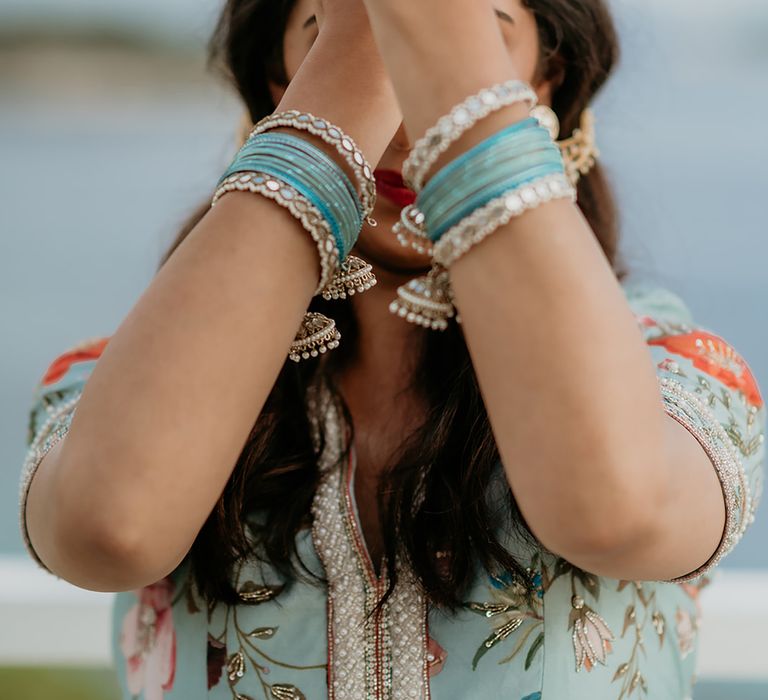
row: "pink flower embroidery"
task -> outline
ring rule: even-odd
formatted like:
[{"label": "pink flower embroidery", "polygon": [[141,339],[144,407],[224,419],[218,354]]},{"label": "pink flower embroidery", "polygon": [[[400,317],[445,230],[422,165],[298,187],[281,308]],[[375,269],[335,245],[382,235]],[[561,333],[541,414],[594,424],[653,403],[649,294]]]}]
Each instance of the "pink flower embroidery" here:
[{"label": "pink flower embroidery", "polygon": [[676,611],[676,628],[678,640],[678,645],[681,653],[681,657],[684,658],[693,651],[695,639],[698,627],[698,620],[688,610],[678,607]]},{"label": "pink flower embroidery", "polygon": [[447,657],[447,653],[435,639],[430,636],[428,637],[427,656],[429,678],[432,677],[440,673]]},{"label": "pink flower embroidery", "polygon": [[572,638],[576,660],[576,670],[579,671],[583,666],[587,671],[591,671],[597,662],[606,665],[606,657],[612,650],[612,642],[614,635],[603,618],[583,602],[582,596],[574,595],[572,599],[572,609],[569,622],[569,628],[573,630]]},{"label": "pink flower embroidery", "polygon": [[143,691],[145,700],[163,700],[164,692],[172,689],[174,680],[176,663],[176,635],[173,623],[171,603],[174,583],[169,576],[136,591],[139,601],[127,611],[123,620],[120,638],[120,646],[126,662],[126,675],[127,685],[132,695],[137,695]]}]

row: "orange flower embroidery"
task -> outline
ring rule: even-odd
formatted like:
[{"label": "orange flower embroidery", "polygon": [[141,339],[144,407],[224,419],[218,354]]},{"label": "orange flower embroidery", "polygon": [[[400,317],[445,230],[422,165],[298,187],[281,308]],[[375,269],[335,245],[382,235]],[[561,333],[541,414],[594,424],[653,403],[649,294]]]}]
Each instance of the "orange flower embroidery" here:
[{"label": "orange flower embroidery", "polygon": [[764,402],[755,378],[746,362],[735,349],[720,337],[702,330],[697,330],[692,332],[666,336],[647,341],[649,345],[662,346],[670,352],[691,360],[694,366],[728,386],[743,393],[749,403],[758,408],[762,406]]},{"label": "orange flower embroidery", "polygon": [[72,365],[76,363],[98,359],[101,355],[110,337],[105,337],[98,339],[84,342],[56,358],[47,370],[41,381],[42,385],[49,385],[54,383],[63,377]]}]

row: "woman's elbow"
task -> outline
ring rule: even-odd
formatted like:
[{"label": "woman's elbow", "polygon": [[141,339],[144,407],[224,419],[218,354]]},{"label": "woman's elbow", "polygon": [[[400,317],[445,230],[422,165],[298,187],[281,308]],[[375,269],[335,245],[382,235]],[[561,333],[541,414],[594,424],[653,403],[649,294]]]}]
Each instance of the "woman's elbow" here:
[{"label": "woman's elbow", "polygon": [[54,573],[75,586],[91,591],[116,593],[141,588],[160,579],[172,570],[176,563],[161,558],[148,538],[134,535],[131,531],[100,527],[91,529],[75,522],[57,527],[57,543],[46,564]]}]

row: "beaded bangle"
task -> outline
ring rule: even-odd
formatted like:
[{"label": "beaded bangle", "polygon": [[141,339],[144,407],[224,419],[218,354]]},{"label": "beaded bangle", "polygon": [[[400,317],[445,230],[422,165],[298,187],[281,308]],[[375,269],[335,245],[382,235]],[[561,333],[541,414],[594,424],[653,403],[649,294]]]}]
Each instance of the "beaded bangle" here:
[{"label": "beaded bangle", "polygon": [[307,166],[298,172],[276,158],[252,157],[242,160],[243,168],[249,172],[256,172],[267,174],[281,182],[292,187],[318,210],[329,225],[337,247],[340,261],[344,260],[352,246],[360,229],[360,221],[356,218],[355,213],[344,207],[343,202],[339,196],[338,181],[330,181],[317,176],[311,166]]},{"label": "beaded bangle", "polygon": [[266,173],[291,186],[313,204],[329,223],[338,247],[340,261],[344,261],[353,246],[362,227],[362,205],[353,186],[340,166],[327,154],[305,139],[289,134],[266,133],[253,136],[242,147],[231,165],[221,178],[220,182],[239,172],[255,172]]},{"label": "beaded bangle", "polygon": [[562,172],[545,176],[522,186],[515,188],[492,200],[455,225],[433,244],[433,261],[446,268],[451,265],[471,248],[479,243],[500,227],[505,225],[513,218],[552,199],[568,198],[576,202],[576,191],[567,177]]},{"label": "beaded bangle", "polygon": [[400,219],[393,229],[402,244],[429,252],[433,266],[428,274],[400,286],[388,310],[410,322],[438,330],[445,330],[451,317],[462,323],[453,303],[449,266],[465,253],[515,216],[552,199],[568,197],[575,201],[576,191],[566,175],[562,154],[551,133],[531,116],[500,131],[456,158],[441,170],[423,187],[424,177],[441,154],[480,119],[508,104],[526,100],[533,106],[537,103],[536,95],[528,84],[516,80],[473,95],[440,120],[415,147],[403,168],[404,178],[418,194],[416,202],[402,210]]},{"label": "beaded bangle", "polygon": [[372,226],[376,224],[370,217],[376,203],[376,186],[373,170],[352,138],[346,134],[338,127],[309,113],[292,110],[270,115],[255,124],[250,136],[260,134],[272,129],[283,127],[290,127],[309,132],[335,148],[344,158],[354,172],[359,185],[364,215]]},{"label": "beaded bangle", "polygon": [[229,176],[221,183],[213,197],[212,206],[226,193],[234,191],[247,191],[260,194],[272,200],[289,211],[310,234],[317,245],[320,256],[321,270],[321,279],[313,295],[318,295],[331,281],[340,264],[338,248],[329,224],[313,204],[293,187],[265,173],[249,172]]},{"label": "beaded bangle", "polygon": [[520,80],[511,80],[483,90],[453,108],[449,114],[444,116],[417,142],[403,165],[403,179],[410,188],[417,193],[421,191],[425,177],[438,158],[455,142],[480,120],[505,107],[524,101],[532,108],[538,103],[537,95],[530,85]]},{"label": "beaded bangle", "polygon": [[[255,125],[229,168],[219,181],[212,202],[213,207],[225,193],[238,190],[261,194],[287,209],[310,234],[318,247],[321,269],[320,280],[314,294],[329,299],[341,298],[370,289],[377,282],[370,265],[357,257],[349,254],[359,235],[365,216],[371,213],[375,204],[375,182],[371,168],[354,142],[337,127],[310,114],[292,111],[268,116]],[[306,311],[288,352],[288,358],[295,362],[316,357],[338,346],[341,336],[334,321],[323,314]],[[265,133],[279,127],[289,127],[314,134],[335,147],[348,163],[360,185],[360,196],[339,164],[324,151],[306,139],[290,134]]]},{"label": "beaded bangle", "polygon": [[532,163],[523,170],[506,177],[498,175],[493,181],[483,182],[460,199],[456,199],[437,216],[433,219],[427,218],[429,226],[429,237],[434,242],[438,241],[444,234],[478,209],[486,206],[488,202],[530,182],[544,176],[557,174],[563,172],[562,162],[542,160],[538,163]]},{"label": "beaded bangle", "polygon": [[330,161],[326,153],[305,139],[285,133],[258,134],[250,139],[244,155],[251,155],[253,144],[260,144],[269,136],[267,143],[299,149],[328,175],[341,181],[348,192],[350,197],[355,203],[361,222],[364,217],[363,208],[355,187],[346,174],[334,161]]},{"label": "beaded bangle", "polygon": [[[528,118],[502,130],[473,147],[440,170],[418,195],[416,206],[423,215],[425,234],[433,242],[439,241],[443,234],[490,201],[540,177],[565,172],[562,155],[548,132],[536,119]],[[412,234],[417,226],[415,218],[413,228],[408,222],[402,225]]]},{"label": "beaded bangle", "polygon": [[[470,149],[439,170],[419,193],[418,201],[422,203],[429,199],[437,201],[450,194],[457,178],[466,177],[470,165],[478,172],[482,172],[486,167],[512,157],[530,152],[537,146],[554,150],[551,138],[546,130],[531,118],[516,123],[491,136]],[[421,210],[426,212],[422,205]]]}]

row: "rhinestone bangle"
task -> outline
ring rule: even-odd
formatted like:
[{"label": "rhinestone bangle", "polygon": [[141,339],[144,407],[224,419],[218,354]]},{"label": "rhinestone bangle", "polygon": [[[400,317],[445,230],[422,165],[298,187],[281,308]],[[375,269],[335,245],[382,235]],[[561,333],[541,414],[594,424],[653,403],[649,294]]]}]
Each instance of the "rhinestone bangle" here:
[{"label": "rhinestone bangle", "polygon": [[450,113],[444,116],[417,142],[403,165],[403,179],[410,188],[417,193],[422,189],[426,175],[437,160],[457,140],[480,120],[503,108],[525,100],[531,108],[538,104],[537,94],[529,84],[519,80],[512,80],[480,91],[452,109]]},{"label": "rhinestone bangle", "polygon": [[321,266],[321,277],[314,295],[318,295],[331,281],[339,265],[339,252],[330,226],[318,209],[294,188],[275,177],[259,172],[237,173],[225,179],[215,192],[211,206],[215,206],[218,200],[228,192],[237,191],[247,191],[265,196],[288,210],[310,234],[317,245]]},{"label": "rhinestone bangle", "polygon": [[373,170],[361,151],[352,138],[346,134],[338,127],[309,113],[304,113],[294,110],[268,115],[254,125],[249,137],[280,127],[289,127],[308,132],[320,138],[326,143],[333,146],[344,158],[354,173],[360,189],[360,194],[365,217],[370,217],[376,203],[376,186]]},{"label": "rhinestone bangle", "polygon": [[576,190],[564,174],[555,174],[546,176],[504,194],[478,209],[444,234],[433,246],[433,261],[447,268],[472,248],[513,218],[521,215],[526,211],[554,199],[569,198],[576,202]]}]

